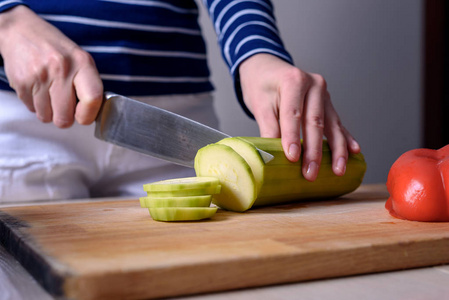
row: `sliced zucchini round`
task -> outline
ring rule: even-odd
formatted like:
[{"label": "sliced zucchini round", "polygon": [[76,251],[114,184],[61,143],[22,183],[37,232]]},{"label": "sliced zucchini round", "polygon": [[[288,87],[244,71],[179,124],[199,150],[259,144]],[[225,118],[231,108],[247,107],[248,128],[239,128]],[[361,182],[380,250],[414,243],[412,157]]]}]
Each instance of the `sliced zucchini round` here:
[{"label": "sliced zucchini round", "polygon": [[176,190],[176,189],[164,191],[147,191],[147,196],[150,197],[179,197],[192,196],[211,195],[220,193],[221,189],[221,185],[216,185],[218,186],[213,186],[209,187],[193,189],[182,189]]},{"label": "sliced zucchini round", "polygon": [[262,157],[257,150],[257,149],[252,143],[240,138],[237,137],[233,138],[226,138],[218,142],[217,144],[221,144],[229,146],[241,156],[243,157],[250,167],[254,176],[254,177],[258,192],[259,192],[263,184],[265,164]]},{"label": "sliced zucchini round", "polygon": [[257,187],[253,173],[245,159],[229,146],[221,144],[210,144],[200,149],[195,158],[195,169],[197,176],[210,176],[219,178],[222,188],[221,192],[213,196],[212,202],[222,208],[233,211],[242,212],[248,210],[253,204],[257,196]]},{"label": "sliced zucchini round", "polygon": [[218,178],[212,177],[186,177],[184,178],[178,178],[159,181],[143,185],[144,191],[149,192],[165,192],[169,191],[190,190],[209,189],[209,188],[213,189],[220,184]]},{"label": "sliced zucchini round", "polygon": [[142,197],[138,200],[140,200],[141,207],[145,208],[162,207],[209,207],[212,199],[212,195],[202,195],[200,196],[192,196],[170,197]]},{"label": "sliced zucchini round", "polygon": [[149,212],[152,218],[157,221],[194,221],[211,218],[217,211],[217,207],[164,207],[160,208],[158,207],[156,208],[149,208]]}]

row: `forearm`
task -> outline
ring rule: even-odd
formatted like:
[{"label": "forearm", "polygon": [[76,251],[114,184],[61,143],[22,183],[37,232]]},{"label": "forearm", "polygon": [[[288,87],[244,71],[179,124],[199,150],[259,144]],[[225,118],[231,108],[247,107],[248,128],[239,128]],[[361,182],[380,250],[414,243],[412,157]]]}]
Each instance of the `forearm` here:
[{"label": "forearm", "polygon": [[20,23],[20,22],[25,15],[23,15],[27,9],[25,3],[22,1],[0,0],[0,33],[1,31],[0,39],[5,41],[4,33],[9,29],[16,24]]},{"label": "forearm", "polygon": [[[19,3],[20,1],[12,3],[8,3],[8,1],[2,1],[0,3],[0,54],[3,47],[4,43],[10,41],[12,33],[17,32],[17,27],[24,23],[22,20],[26,20],[30,17],[37,17],[29,8]],[[2,2],[6,5],[1,6]]]},{"label": "forearm", "polygon": [[204,1],[207,8],[217,35],[223,58],[228,66],[232,75],[235,75],[241,62],[253,55],[259,53],[268,53],[276,56],[288,62],[292,63],[292,59],[284,46],[279,34],[273,11],[273,6],[269,0],[253,1],[219,1],[217,5],[213,0]]}]

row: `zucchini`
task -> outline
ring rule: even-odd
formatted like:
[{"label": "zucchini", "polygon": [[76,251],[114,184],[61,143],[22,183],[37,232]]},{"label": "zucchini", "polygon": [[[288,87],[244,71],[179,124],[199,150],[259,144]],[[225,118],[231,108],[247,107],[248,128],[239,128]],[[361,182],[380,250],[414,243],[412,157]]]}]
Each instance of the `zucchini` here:
[{"label": "zucchini", "polygon": [[218,177],[188,177],[184,178],[178,178],[154,182],[143,185],[144,191],[148,192],[146,197],[139,198],[141,207],[148,208],[153,219],[157,221],[191,221],[209,218],[217,211],[217,207],[210,207],[211,204],[212,194],[220,193],[221,187]]},{"label": "zucchini", "polygon": [[161,191],[148,191],[147,194],[148,197],[175,197],[194,196],[209,195],[216,194],[220,193],[221,189],[221,185],[218,185],[214,187],[199,188],[197,189],[184,189]]},{"label": "zucchini", "polygon": [[209,195],[219,193],[221,189],[218,178],[214,177],[188,177],[184,178],[179,178],[164,180],[146,184],[143,185],[144,191],[147,191],[147,196],[152,197],[177,197],[192,196]]},{"label": "zucchini", "polygon": [[160,207],[209,207],[211,203],[212,197],[211,195],[202,195],[200,196],[192,196],[170,197],[142,197],[138,200],[140,200],[141,207],[145,208]]},{"label": "zucchini", "polygon": [[366,165],[359,155],[350,156],[347,163],[345,175],[341,176],[337,176],[332,172],[331,162],[327,165],[321,165],[317,179],[312,182],[307,181],[302,175],[292,179],[276,179],[275,177],[276,173],[272,173],[268,172],[268,178],[275,178],[271,180],[267,180],[253,206],[261,206],[286,203],[297,200],[335,198],[354,191],[361,183],[366,169]]},{"label": "zucchini", "polygon": [[153,219],[157,221],[193,221],[211,218],[217,211],[217,207],[165,207],[161,208],[157,207],[158,208],[148,208],[150,214]]},{"label": "zucchini", "polygon": [[262,185],[264,174],[264,161],[254,145],[244,140],[237,137],[238,138],[226,138],[218,142],[217,144],[221,144],[226,145],[230,147],[246,160],[251,169],[254,176],[254,179],[256,183],[258,193]]},{"label": "zucchini", "polygon": [[[195,169],[197,176],[218,177],[222,186],[222,193],[213,196],[212,202],[225,209],[241,212],[256,206],[272,205],[307,199],[334,198],[354,191],[362,182],[366,169],[366,164],[362,154],[349,154],[345,175],[341,176],[335,175],[332,170],[332,156],[328,143],[324,140],[321,166],[317,179],[313,182],[309,182],[302,176],[301,167],[301,160],[294,163],[289,161],[285,156],[280,139],[274,138],[239,137],[209,145],[199,150],[195,159]],[[265,165],[262,160],[255,157],[256,147],[273,155],[274,159]],[[249,151],[248,146],[253,147],[254,151]]]},{"label": "zucchini", "polygon": [[214,177],[187,177],[183,178],[178,178],[159,181],[143,185],[144,191],[149,192],[164,192],[171,191],[175,190],[175,191],[187,189],[201,189],[214,188],[219,184],[219,180]]},{"label": "zucchini", "polygon": [[222,208],[233,211],[244,211],[250,208],[256,199],[257,195],[257,188],[255,179],[251,168],[242,156],[240,155],[230,147],[226,145],[217,143],[205,146],[199,150],[195,158],[194,166],[197,176],[215,177],[219,179],[222,188],[221,192],[213,195],[212,202]]}]

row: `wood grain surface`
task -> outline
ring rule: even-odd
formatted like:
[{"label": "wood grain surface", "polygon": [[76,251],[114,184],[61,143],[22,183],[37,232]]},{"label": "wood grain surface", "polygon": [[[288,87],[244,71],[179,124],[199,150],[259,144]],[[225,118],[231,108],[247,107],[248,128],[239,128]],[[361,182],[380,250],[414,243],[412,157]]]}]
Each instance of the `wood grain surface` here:
[{"label": "wood grain surface", "polygon": [[383,186],[363,186],[355,192],[339,199],[314,202],[305,202],[250,210],[244,214],[220,211],[209,221],[172,223],[156,222],[151,219],[147,210],[140,208],[138,200],[77,202],[60,205],[40,205],[0,208],[0,241],[52,295],[76,299],[136,299],[175,296],[343,276],[436,265],[449,262],[449,223],[423,223],[400,220],[390,216],[383,207],[388,195]]}]

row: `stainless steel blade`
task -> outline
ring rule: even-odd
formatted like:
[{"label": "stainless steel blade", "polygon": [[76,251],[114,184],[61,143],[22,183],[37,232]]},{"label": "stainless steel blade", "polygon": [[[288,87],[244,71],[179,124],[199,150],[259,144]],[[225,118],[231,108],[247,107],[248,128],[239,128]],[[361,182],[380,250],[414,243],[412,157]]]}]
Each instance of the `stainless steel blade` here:
[{"label": "stainless steel blade", "polygon": [[[96,121],[95,136],[100,139],[155,157],[188,167],[193,167],[196,154],[199,149],[209,144],[217,142],[222,139],[230,136],[200,123],[168,111],[152,106],[148,104],[116,94],[107,92],[102,109]],[[261,154],[265,161],[271,160],[273,156],[261,150]]]},{"label": "stainless steel blade", "polygon": [[96,121],[95,136],[100,139],[162,159],[175,163],[193,168],[195,156],[198,150],[208,144],[217,142],[220,140],[229,136],[221,132],[184,117],[139,101],[115,94],[111,93],[105,93],[105,102],[99,115]]}]

